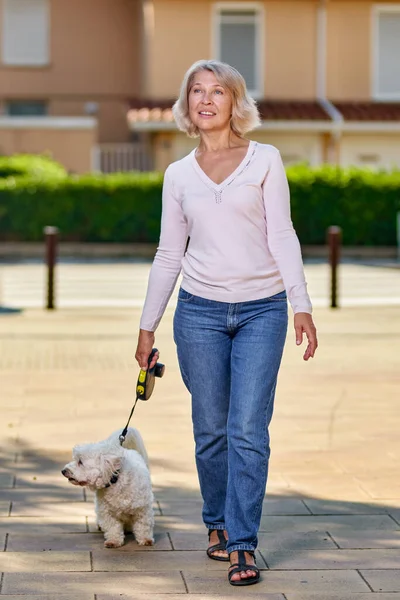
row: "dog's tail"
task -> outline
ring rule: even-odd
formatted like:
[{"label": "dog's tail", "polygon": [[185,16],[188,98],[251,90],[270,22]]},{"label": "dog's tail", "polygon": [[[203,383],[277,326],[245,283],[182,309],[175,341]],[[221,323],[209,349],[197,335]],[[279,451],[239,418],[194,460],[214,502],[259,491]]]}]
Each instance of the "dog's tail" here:
[{"label": "dog's tail", "polygon": [[[148,468],[149,466],[148,457],[142,437],[138,430],[129,426],[123,445],[124,448],[136,450],[143,458]],[[117,434],[120,435],[122,431],[118,431]]]}]

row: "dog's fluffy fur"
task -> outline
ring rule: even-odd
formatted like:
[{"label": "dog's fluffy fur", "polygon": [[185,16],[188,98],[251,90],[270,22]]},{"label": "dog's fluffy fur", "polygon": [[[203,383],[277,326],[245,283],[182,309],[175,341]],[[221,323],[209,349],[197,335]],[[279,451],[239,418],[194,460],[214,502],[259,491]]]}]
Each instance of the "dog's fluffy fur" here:
[{"label": "dog's fluffy fur", "polygon": [[[124,531],[132,531],[139,545],[153,545],[154,512],[152,507],[153,497],[147,455],[141,435],[135,428],[129,428],[123,447],[119,443],[120,429],[104,441],[75,446],[73,450],[73,460],[64,467],[62,473],[73,485],[86,486],[95,492],[95,506],[98,526],[104,533],[105,540],[104,545],[108,548],[121,547],[124,542]],[[118,478],[116,482],[106,487],[117,472]]]}]

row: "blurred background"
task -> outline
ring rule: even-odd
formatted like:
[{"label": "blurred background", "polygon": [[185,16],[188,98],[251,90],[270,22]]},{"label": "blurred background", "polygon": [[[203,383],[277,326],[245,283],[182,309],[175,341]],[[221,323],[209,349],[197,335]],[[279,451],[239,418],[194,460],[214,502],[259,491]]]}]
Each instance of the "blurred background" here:
[{"label": "blurred background", "polygon": [[[61,259],[152,259],[158,241],[161,207],[162,174],[169,163],[183,157],[198,143],[176,129],[171,109],[187,67],[200,58],[216,58],[234,65],[243,74],[260,110],[263,124],[250,135],[253,139],[278,146],[287,169],[292,199],[292,215],[307,264],[328,260],[327,229],[333,225],[341,227],[342,259],[380,267],[398,266],[400,235],[400,3],[363,0],[279,0],[224,2],[195,0],[0,0],[0,261],[43,260],[44,226],[58,227]],[[91,302],[142,303],[143,291],[135,295],[125,287],[125,272],[107,294],[95,292],[85,273],[63,270],[59,290],[62,304],[77,302],[77,290]],[[392,273],[380,273],[386,284],[376,287],[377,272],[365,269],[357,276],[347,269],[342,270],[344,303],[371,296],[386,304],[399,302],[400,292]],[[33,306],[42,304],[42,274],[38,271],[19,272],[3,268],[0,302]],[[326,272],[313,269],[309,276],[316,303],[327,304]],[[69,277],[78,283],[73,293]],[[63,289],[67,287],[72,298],[66,298]]]},{"label": "blurred background", "polygon": [[390,168],[400,165],[400,11],[398,3],[363,0],[268,0],[257,2],[214,2],[202,0],[0,0],[0,57],[0,151],[2,155],[46,152],[74,173],[95,171],[164,170],[168,163],[180,158],[194,147],[195,142],[176,130],[172,117],[171,108],[186,69],[199,58],[216,58],[234,65],[242,73],[253,96],[258,100],[263,121],[253,139],[277,145],[287,165],[305,161],[313,166],[325,163]]}]

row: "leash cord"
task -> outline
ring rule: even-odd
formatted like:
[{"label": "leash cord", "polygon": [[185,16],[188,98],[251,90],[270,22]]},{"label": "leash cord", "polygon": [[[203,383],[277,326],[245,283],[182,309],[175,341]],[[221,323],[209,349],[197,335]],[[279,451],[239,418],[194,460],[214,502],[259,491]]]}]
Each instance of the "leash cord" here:
[{"label": "leash cord", "polygon": [[126,425],[119,437],[120,442],[121,446],[125,440],[129,425],[131,419],[137,403],[139,397],[137,396]]}]

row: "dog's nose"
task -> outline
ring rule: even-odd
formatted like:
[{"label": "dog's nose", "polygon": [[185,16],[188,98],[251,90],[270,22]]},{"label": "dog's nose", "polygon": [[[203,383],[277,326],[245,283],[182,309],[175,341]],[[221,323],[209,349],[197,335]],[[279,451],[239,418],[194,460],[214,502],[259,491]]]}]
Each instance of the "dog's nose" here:
[{"label": "dog's nose", "polygon": [[66,476],[68,471],[65,467],[61,472],[62,474],[62,475]]}]

